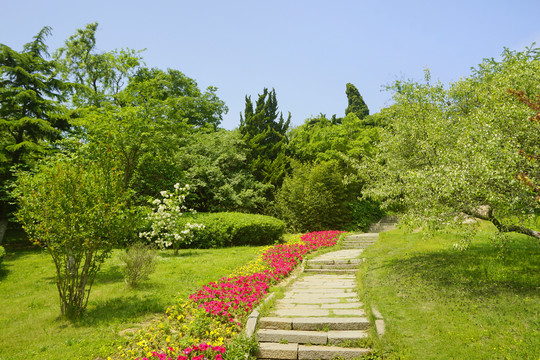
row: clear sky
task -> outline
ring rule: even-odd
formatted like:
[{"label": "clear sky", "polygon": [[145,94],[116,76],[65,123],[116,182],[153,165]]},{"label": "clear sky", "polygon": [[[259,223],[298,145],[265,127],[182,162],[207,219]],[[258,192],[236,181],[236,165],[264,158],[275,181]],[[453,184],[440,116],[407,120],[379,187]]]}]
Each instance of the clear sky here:
[{"label": "clear sky", "polygon": [[97,44],[100,52],[119,48],[148,49],[142,54],[148,67],[177,69],[196,80],[202,90],[211,85],[218,87],[218,95],[230,108],[221,125],[228,129],[237,127],[246,94],[255,99],[264,87],[275,88],[280,109],[285,114],[290,111],[293,125],[301,125],[305,119],[320,114],[343,116],[347,103],[344,86],[350,81],[358,88],[372,114],[390,103],[390,93],[382,91],[382,87],[398,79],[422,80],[424,67],[431,69],[432,79],[448,84],[470,74],[470,69],[489,57],[498,58],[504,47],[519,51],[535,41],[540,45],[540,0],[430,0],[426,1],[300,0],[211,0],[174,1],[104,0],[81,1],[75,0],[0,0],[0,42],[19,51],[45,25],[51,26],[54,32],[47,42],[51,50],[61,47],[63,42],[78,29],[92,22],[98,22]]}]

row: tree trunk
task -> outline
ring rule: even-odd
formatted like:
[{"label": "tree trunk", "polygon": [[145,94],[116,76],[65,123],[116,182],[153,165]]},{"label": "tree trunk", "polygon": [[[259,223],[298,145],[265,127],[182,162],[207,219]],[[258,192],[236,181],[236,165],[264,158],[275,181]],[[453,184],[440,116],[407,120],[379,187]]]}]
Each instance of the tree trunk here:
[{"label": "tree trunk", "polygon": [[482,211],[479,209],[468,211],[463,211],[468,215],[476,217],[480,219],[489,221],[495,225],[499,232],[505,233],[508,232],[514,232],[519,233],[530,236],[537,239],[540,239],[540,232],[525,227],[520,225],[516,225],[512,224],[508,225],[501,223],[493,214],[493,210],[490,206],[486,211]]},{"label": "tree trunk", "polygon": [[4,236],[7,230],[8,223],[7,210],[7,205],[2,202],[0,202],[0,245],[2,245]]}]

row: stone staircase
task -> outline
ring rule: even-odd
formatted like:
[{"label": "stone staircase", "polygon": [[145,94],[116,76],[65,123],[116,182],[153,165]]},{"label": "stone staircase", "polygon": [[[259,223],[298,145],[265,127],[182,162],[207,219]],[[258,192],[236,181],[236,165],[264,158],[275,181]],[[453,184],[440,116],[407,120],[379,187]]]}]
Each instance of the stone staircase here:
[{"label": "stone staircase", "polygon": [[[365,248],[373,244],[378,239],[378,232],[395,228],[396,219],[383,219],[373,227],[370,233],[349,235],[343,240],[340,250],[327,253],[307,261],[305,271],[289,285],[281,299],[277,299],[271,312],[265,317],[258,319],[258,329],[255,335],[259,343],[258,360],[311,360],[356,359],[370,353],[370,349],[363,346],[367,337],[370,324],[363,305],[359,300],[356,292],[357,284],[355,275],[362,261],[361,255]],[[384,321],[374,308],[377,319],[375,323],[379,337],[384,333]]]},{"label": "stone staircase", "polygon": [[286,360],[309,359],[332,359],[339,357],[346,359],[357,358],[369,353],[370,350],[361,346],[362,339],[366,338],[369,325],[362,303],[358,301],[356,290],[356,278],[354,274],[361,262],[362,249],[350,249],[324,254],[307,262],[308,267],[302,276],[293,283],[286,291],[283,298],[276,300],[274,309],[268,316],[259,319],[259,328],[256,334],[259,344],[259,359],[271,360],[278,359]]},{"label": "stone staircase", "polygon": [[386,216],[377,222],[372,224],[369,229],[369,233],[377,233],[385,231],[388,231],[396,229],[396,223],[398,222],[398,218],[395,216]]}]

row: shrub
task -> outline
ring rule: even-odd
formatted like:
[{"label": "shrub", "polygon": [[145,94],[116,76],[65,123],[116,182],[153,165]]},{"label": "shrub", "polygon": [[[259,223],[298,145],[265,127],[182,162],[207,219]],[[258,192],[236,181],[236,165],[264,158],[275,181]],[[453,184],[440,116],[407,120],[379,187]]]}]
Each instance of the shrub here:
[{"label": "shrub", "polygon": [[302,232],[309,231],[335,229],[344,229],[350,222],[349,195],[342,177],[335,161],[312,165],[308,164],[296,165],[293,170],[292,176],[286,178],[276,197],[276,208],[281,218],[287,222],[287,226],[292,230]]},{"label": "shrub", "polygon": [[14,193],[18,201],[19,209],[16,214],[24,229],[32,240],[46,249],[53,258],[56,269],[56,280],[59,293],[62,314],[71,317],[78,317],[86,307],[91,287],[101,265],[110,254],[113,247],[130,231],[131,217],[128,207],[129,194],[123,188],[122,174],[111,169],[102,168],[79,157],[69,158],[65,157],[51,160],[38,166],[35,173],[20,173]]},{"label": "shrub", "polygon": [[193,230],[200,230],[204,225],[183,221],[186,216],[194,213],[193,209],[188,209],[185,205],[186,196],[189,195],[189,184],[181,188],[179,183],[174,184],[174,192],[162,191],[160,193],[163,199],[155,199],[152,201],[153,207],[152,211],[148,214],[147,219],[151,225],[151,231],[143,232],[139,234],[141,238],[145,238],[151,241],[155,241],[160,248],[171,247],[172,245],[177,255],[179,247],[191,243],[193,236]]},{"label": "shrub", "polygon": [[1,245],[0,247],[0,265],[2,264],[5,254],[5,250]]},{"label": "shrub", "polygon": [[193,236],[191,244],[185,244],[186,247],[206,248],[251,245],[255,246],[273,244],[281,240],[285,229],[285,223],[277,218],[261,215],[221,212],[223,213],[200,213],[190,218],[183,219],[186,223],[194,221],[198,223],[204,224],[205,228],[197,231]]},{"label": "shrub", "polygon": [[124,275],[125,281],[128,286],[133,287],[137,286],[142,280],[146,280],[151,273],[155,270],[156,262],[156,255],[148,246],[140,242],[136,242],[131,246],[120,256],[125,265],[122,271]]},{"label": "shrub", "polygon": [[386,214],[380,207],[380,203],[376,201],[369,199],[362,199],[351,204],[352,212],[352,220],[350,226],[351,230],[359,229],[365,232],[367,232],[371,224],[376,222],[380,220]]}]

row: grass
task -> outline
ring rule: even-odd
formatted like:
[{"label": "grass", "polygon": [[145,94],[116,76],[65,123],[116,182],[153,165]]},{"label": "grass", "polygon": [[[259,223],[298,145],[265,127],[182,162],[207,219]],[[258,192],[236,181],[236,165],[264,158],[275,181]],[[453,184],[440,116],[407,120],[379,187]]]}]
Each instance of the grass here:
[{"label": "grass", "polygon": [[120,340],[119,332],[126,329],[139,327],[153,317],[163,313],[167,306],[174,304],[178,297],[186,298],[199,287],[229,274],[233,269],[246,263],[254,258],[262,247],[243,247],[202,250],[181,250],[179,256],[174,256],[171,251],[159,251],[156,271],[150,275],[150,279],[134,289],[126,287],[121,271],[120,250],[115,250],[99,272],[91,292],[87,310],[81,319],[71,322],[59,316],[60,312],[58,295],[54,279],[55,273],[51,257],[45,251],[17,246],[7,246],[7,255],[0,270],[0,360],[25,359],[94,359],[108,355],[115,341]]},{"label": "grass", "polygon": [[376,244],[364,252],[367,259],[360,271],[361,295],[368,308],[375,306],[382,314],[386,323],[386,335],[374,345],[384,359],[537,359],[540,351],[540,243],[532,238],[511,233],[504,253],[490,242],[490,237],[494,232],[494,228],[483,222],[479,232],[466,251],[455,251],[452,245],[460,240],[454,233],[442,234],[427,240],[422,233],[408,233],[398,230],[381,234]]}]

